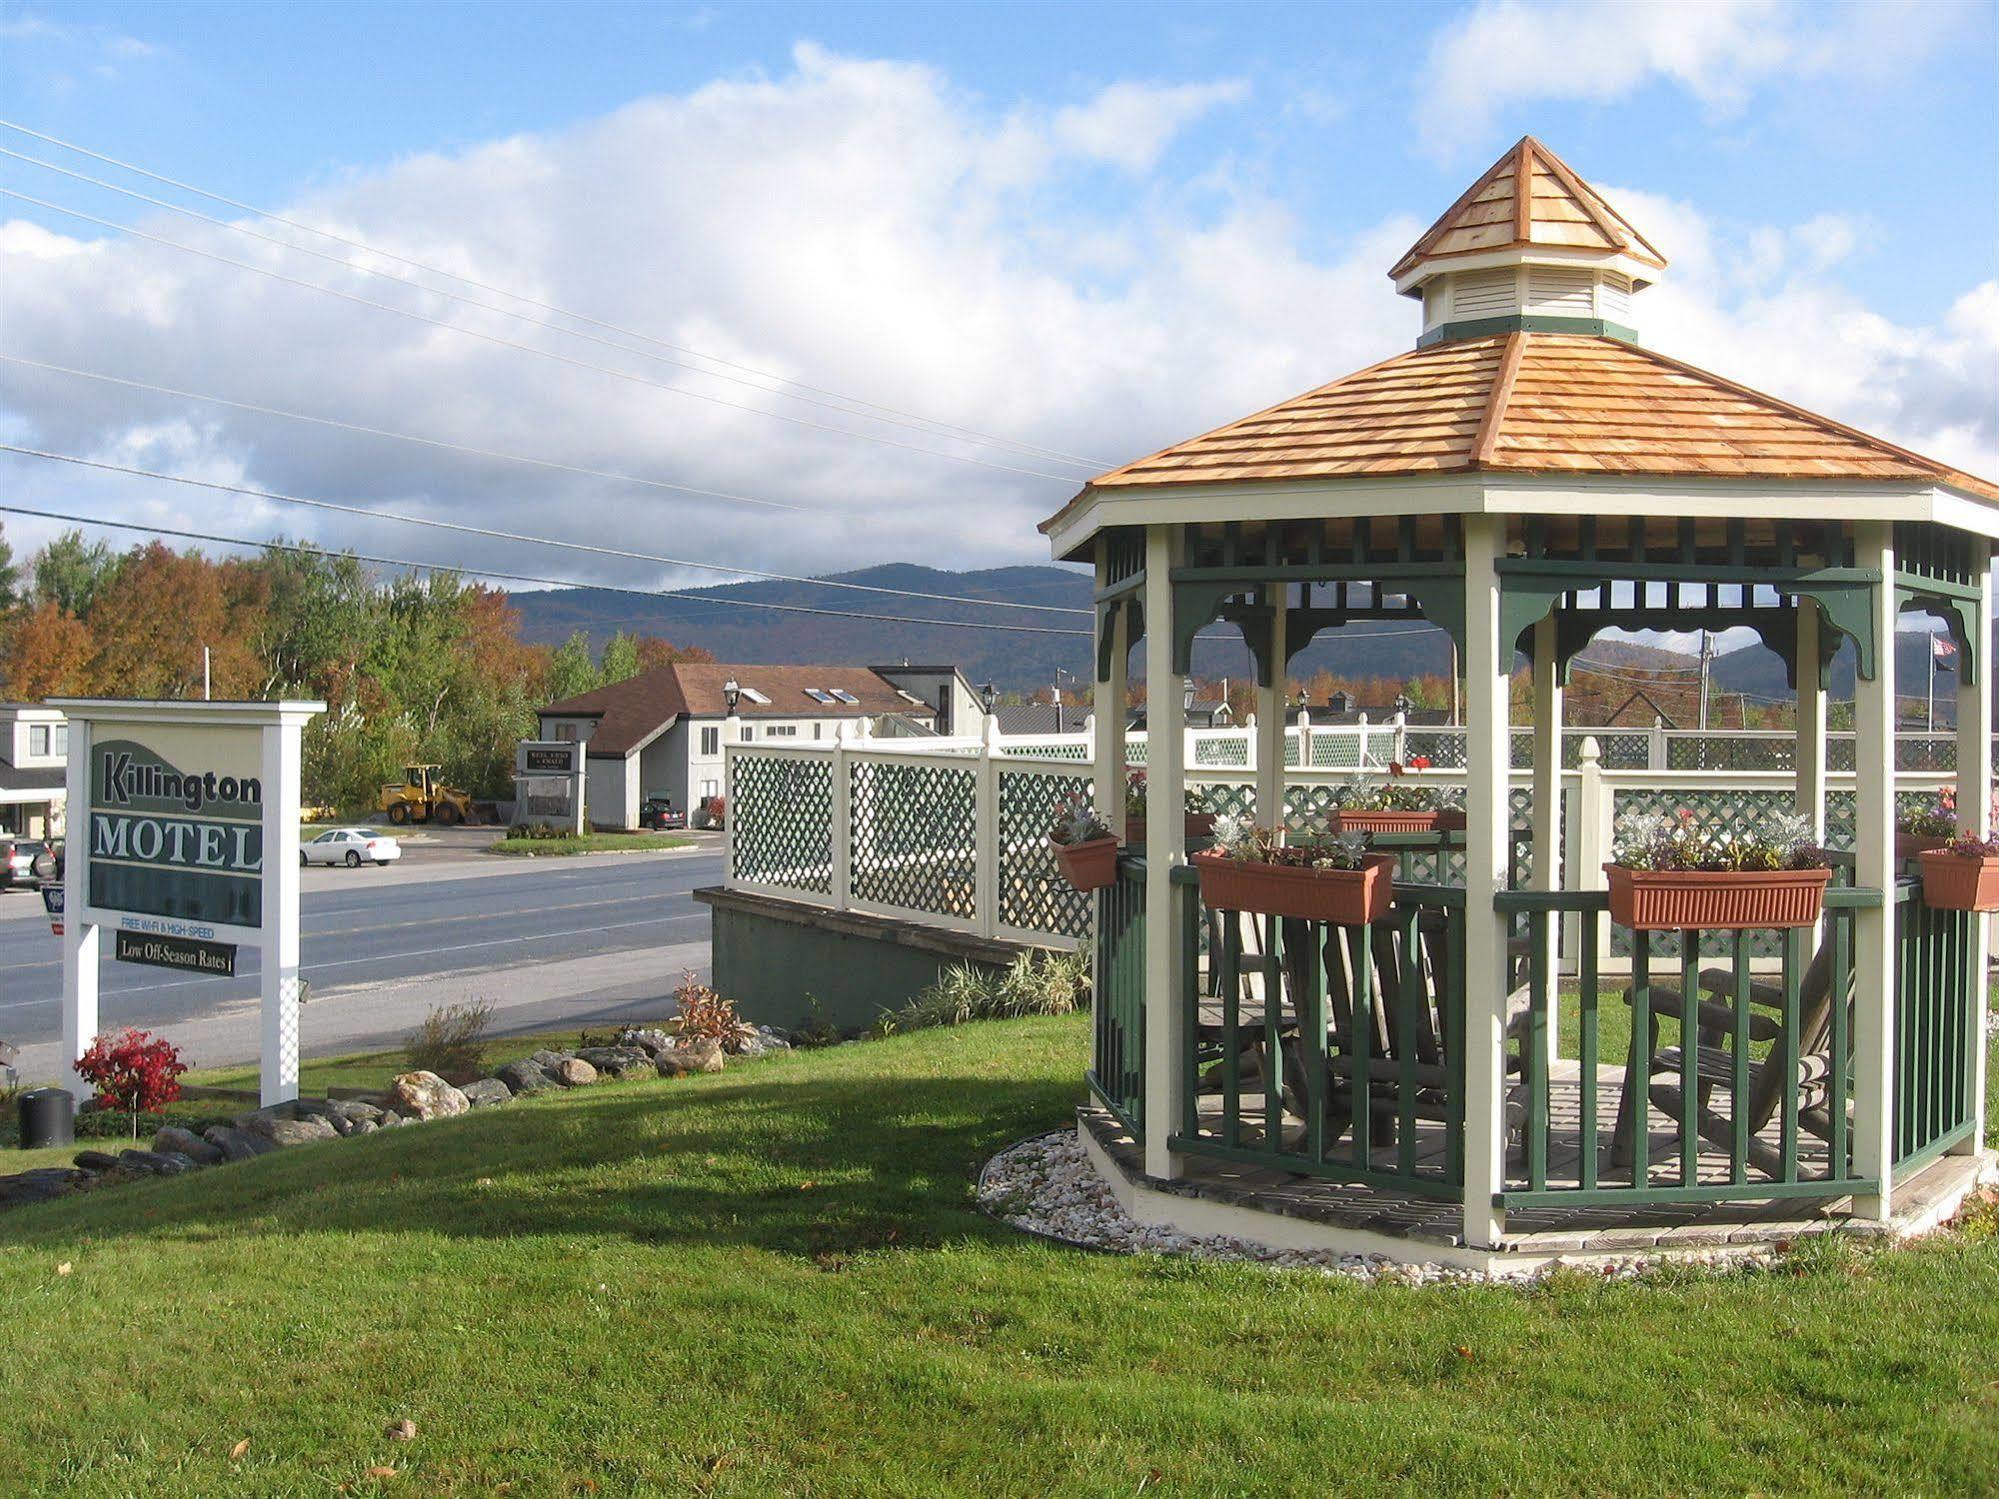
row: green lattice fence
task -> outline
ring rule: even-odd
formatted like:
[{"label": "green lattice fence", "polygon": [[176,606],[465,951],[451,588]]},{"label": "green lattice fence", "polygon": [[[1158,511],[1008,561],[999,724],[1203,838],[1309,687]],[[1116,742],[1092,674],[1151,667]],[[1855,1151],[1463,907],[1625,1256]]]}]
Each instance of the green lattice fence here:
[{"label": "green lattice fence", "polygon": [[733,882],[825,896],[832,895],[832,808],[831,763],[828,757],[786,753],[755,753],[735,749],[730,760],[730,874]]},{"label": "green lattice fence", "polygon": [[978,773],[976,763],[858,758],[850,760],[851,889],[853,902],[967,922],[976,920],[976,804]]},{"label": "green lattice fence", "polygon": [[1065,801],[1094,806],[1093,777],[1087,772],[1071,773],[1002,765],[997,774],[999,848],[996,922],[1003,931],[1018,934],[1052,934],[1079,939],[1087,935],[1091,911],[1090,895],[1075,891],[1057,869],[1048,844],[1048,833]]}]

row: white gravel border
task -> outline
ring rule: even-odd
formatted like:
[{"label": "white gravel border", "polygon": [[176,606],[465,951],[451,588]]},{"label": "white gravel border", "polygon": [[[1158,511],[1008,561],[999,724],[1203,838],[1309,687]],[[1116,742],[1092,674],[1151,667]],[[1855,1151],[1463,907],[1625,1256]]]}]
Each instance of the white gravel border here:
[{"label": "white gravel border", "polygon": [[[1339,1276],[1363,1282],[1409,1285],[1530,1284],[1560,1268],[1579,1268],[1583,1262],[1549,1264],[1533,1272],[1487,1273],[1434,1262],[1403,1262],[1385,1256],[1277,1248],[1228,1236],[1187,1234],[1163,1225],[1140,1224],[1124,1212],[1088,1157],[1074,1129],[1024,1139],[992,1158],[981,1172],[976,1198],[983,1211],[1015,1228],[1077,1248],[1117,1254],[1180,1254],[1196,1258]],[[1767,1249],[1746,1247],[1703,1252],[1589,1258],[1586,1268],[1609,1279],[1631,1280],[1666,1265],[1732,1272],[1769,1267],[1781,1257]]]}]

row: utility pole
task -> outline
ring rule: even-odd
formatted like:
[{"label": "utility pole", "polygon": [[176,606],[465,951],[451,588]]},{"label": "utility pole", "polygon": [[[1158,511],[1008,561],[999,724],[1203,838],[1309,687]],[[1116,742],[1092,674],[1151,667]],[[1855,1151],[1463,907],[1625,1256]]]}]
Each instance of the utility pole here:
[{"label": "utility pole", "polygon": [[1701,633],[1699,661],[1699,693],[1698,726],[1703,733],[1709,728],[1710,668],[1712,657],[1712,640],[1709,630],[1703,629]]}]

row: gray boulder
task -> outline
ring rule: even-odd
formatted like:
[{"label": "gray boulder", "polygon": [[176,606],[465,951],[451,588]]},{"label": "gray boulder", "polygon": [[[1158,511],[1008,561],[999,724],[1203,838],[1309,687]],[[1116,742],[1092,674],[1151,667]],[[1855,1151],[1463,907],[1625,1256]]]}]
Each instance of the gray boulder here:
[{"label": "gray boulder", "polygon": [[386,1096],[388,1104],[401,1115],[422,1120],[460,1115],[468,1111],[470,1104],[461,1091],[434,1073],[420,1070],[399,1075],[394,1079]]},{"label": "gray boulder", "polygon": [[154,1138],[152,1148],[156,1153],[182,1155],[202,1166],[220,1164],[224,1158],[219,1148],[190,1131],[180,1127],[168,1125],[160,1127]]},{"label": "gray boulder", "polygon": [[533,1063],[544,1071],[552,1075],[561,1062],[567,1059],[569,1054],[542,1049],[531,1054],[527,1060]]},{"label": "gray boulder", "polygon": [[74,1159],[74,1165],[79,1169],[93,1173],[98,1173],[120,1169],[121,1163],[116,1155],[95,1149],[86,1149],[79,1152]]},{"label": "gray boulder", "polygon": [[164,1154],[152,1151],[133,1148],[120,1152],[119,1159],[121,1164],[131,1169],[158,1176],[181,1175],[192,1167],[186,1156]]},{"label": "gray boulder", "polygon": [[225,1161],[235,1162],[248,1160],[278,1148],[276,1142],[265,1135],[229,1126],[218,1126],[209,1127],[204,1133],[204,1138],[222,1152]]},{"label": "gray boulder", "polygon": [[601,1075],[616,1079],[631,1077],[650,1077],[656,1074],[654,1055],[636,1046],[582,1048],[576,1053],[577,1059],[588,1063]]},{"label": "gray boulder", "polygon": [[619,1033],[619,1044],[623,1047],[635,1047],[654,1057],[673,1046],[674,1037],[666,1031],[654,1028],[640,1029],[627,1029]]},{"label": "gray boulder", "polygon": [[9,1207],[26,1203],[48,1200],[63,1195],[79,1184],[90,1180],[90,1173],[73,1168],[48,1167],[0,1178],[0,1207]]},{"label": "gray boulder", "polygon": [[671,1048],[656,1059],[656,1069],[660,1076],[675,1076],[684,1074],[721,1072],[725,1065],[724,1055],[720,1041],[715,1038],[702,1038]]},{"label": "gray boulder", "polygon": [[545,1092],[559,1085],[538,1065],[529,1059],[507,1063],[496,1070],[495,1077],[515,1095]]},{"label": "gray boulder", "polygon": [[314,1116],[291,1118],[261,1112],[241,1117],[237,1123],[244,1133],[267,1139],[277,1146],[284,1147],[306,1144],[337,1137],[337,1132],[328,1120]]},{"label": "gray boulder", "polygon": [[577,1057],[570,1057],[561,1061],[557,1066],[554,1073],[556,1080],[565,1087],[587,1086],[598,1081],[598,1070],[589,1062]]},{"label": "gray boulder", "polygon": [[512,1094],[506,1083],[496,1078],[482,1078],[466,1084],[459,1090],[472,1108],[477,1109],[502,1104],[511,1100]]}]

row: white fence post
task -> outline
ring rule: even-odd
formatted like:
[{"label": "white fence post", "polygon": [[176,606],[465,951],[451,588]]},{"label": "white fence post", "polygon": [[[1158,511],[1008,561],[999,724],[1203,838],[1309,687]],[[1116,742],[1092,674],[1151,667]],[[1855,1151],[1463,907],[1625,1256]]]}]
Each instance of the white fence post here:
[{"label": "white fence post", "polygon": [[995,935],[999,903],[998,890],[1001,858],[999,844],[999,787],[998,720],[990,715],[985,718],[977,762],[975,789],[975,909],[978,934],[988,939]]},{"label": "white fence post", "polygon": [[1663,718],[1656,715],[1647,738],[1647,768],[1653,770],[1663,770],[1667,768],[1668,756],[1666,731]]},{"label": "white fence post", "polygon": [[[1614,792],[1603,780],[1600,744],[1594,736],[1585,736],[1580,747],[1577,783],[1571,815],[1573,860],[1569,867],[1567,889],[1596,891],[1607,888],[1607,879],[1601,866],[1610,858],[1614,817]],[[1607,911],[1596,915],[1599,967],[1610,950],[1610,923]]]},{"label": "white fence post", "polygon": [[845,724],[836,724],[830,758],[830,812],[829,845],[831,862],[829,898],[835,910],[848,910],[851,901],[852,869],[851,774]]}]

